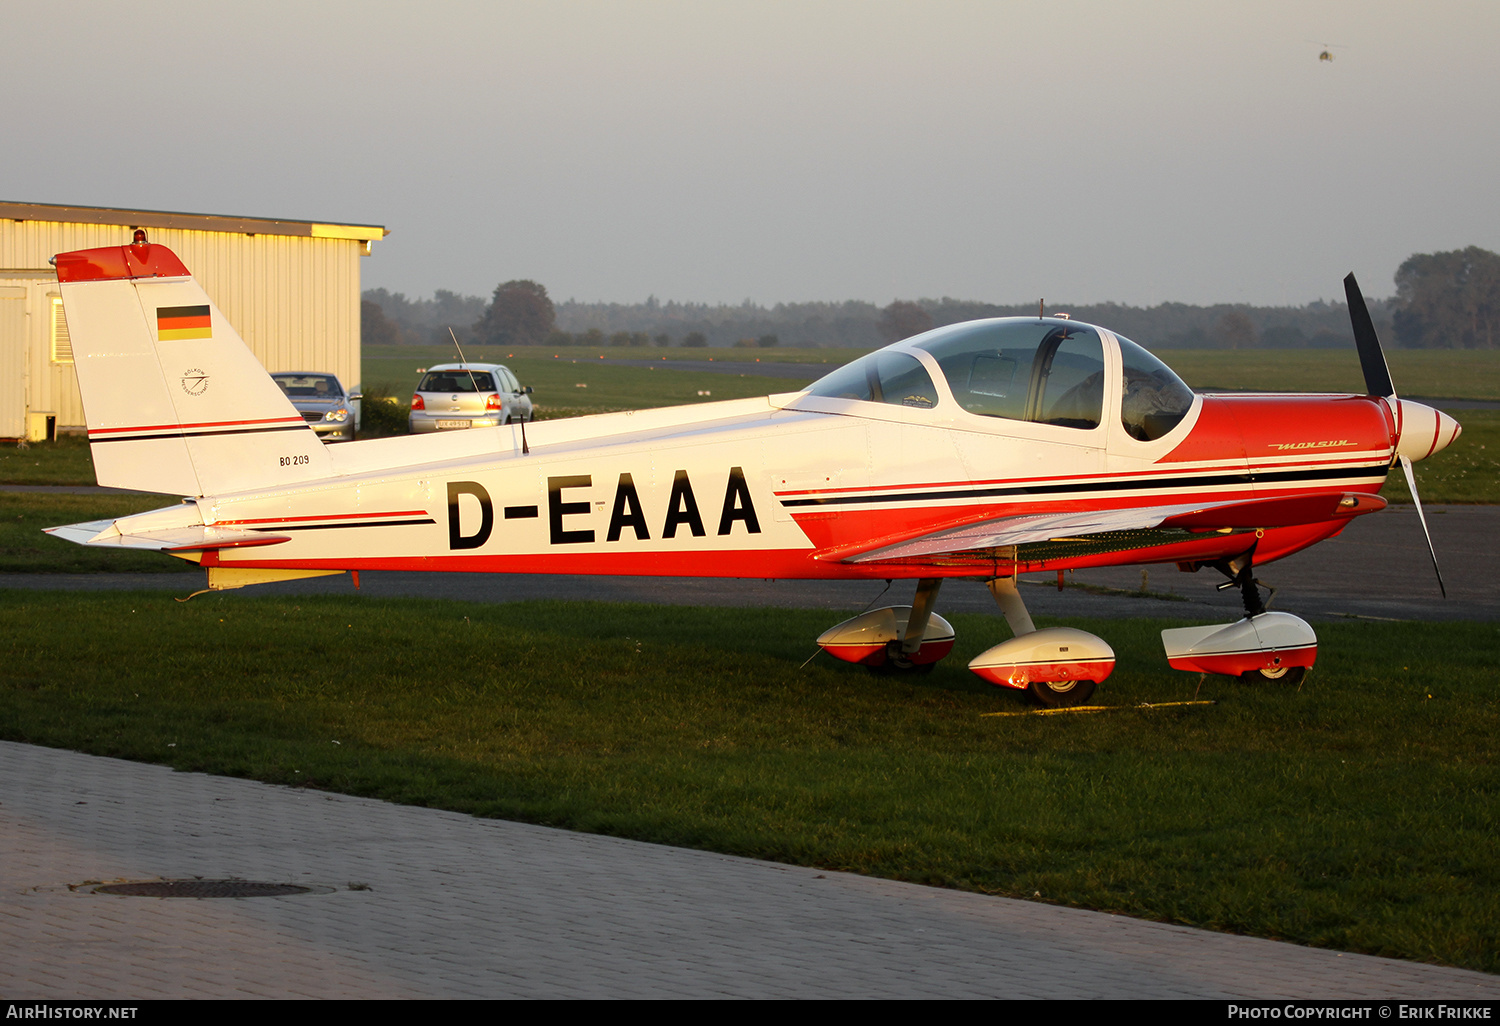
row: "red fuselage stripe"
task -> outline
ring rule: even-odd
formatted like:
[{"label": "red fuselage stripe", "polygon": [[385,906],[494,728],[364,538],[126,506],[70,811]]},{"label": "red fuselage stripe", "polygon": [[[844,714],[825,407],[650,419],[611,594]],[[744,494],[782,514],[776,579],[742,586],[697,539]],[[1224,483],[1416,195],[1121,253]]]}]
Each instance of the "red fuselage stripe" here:
[{"label": "red fuselage stripe", "polygon": [[266,419],[178,424],[161,424],[140,426],[90,429],[88,433],[92,435],[145,431],[223,427],[283,423],[303,423],[302,417],[280,417]]},{"label": "red fuselage stripe", "polygon": [[1066,558],[1012,562],[979,559],[853,564],[816,560],[812,549],[661,551],[614,553],[589,552],[410,556],[360,556],[290,559],[232,559],[220,565],[243,567],[501,573],[809,579],[873,579],[931,577],[967,577],[1097,566],[1211,561],[1240,554],[1254,542],[1258,562],[1270,562],[1334,535],[1348,523],[1342,520],[1266,530],[1258,540],[1248,533],[1197,537],[1170,544]]}]

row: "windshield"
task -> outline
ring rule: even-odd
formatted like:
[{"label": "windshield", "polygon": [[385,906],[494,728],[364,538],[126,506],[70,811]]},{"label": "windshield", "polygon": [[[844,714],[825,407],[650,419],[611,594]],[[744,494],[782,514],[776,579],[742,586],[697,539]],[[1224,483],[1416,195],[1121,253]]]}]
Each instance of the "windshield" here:
[{"label": "windshield", "polygon": [[342,397],[342,389],[334,375],[302,374],[277,374],[272,377],[287,396],[297,398],[324,398],[333,399]]},{"label": "windshield", "polygon": [[916,358],[908,354],[881,350],[846,365],[818,380],[808,389],[811,395],[866,401],[926,409],[934,407],[938,401],[937,391],[928,372]]},{"label": "windshield", "polygon": [[968,323],[934,333],[915,345],[934,355],[959,405],[972,414],[1082,429],[1098,428],[1102,417],[1104,369],[1102,340],[1094,328],[1054,319],[1011,319]]},{"label": "windshield", "polygon": [[492,375],[488,372],[456,370],[433,371],[426,374],[417,388],[417,392],[469,393],[480,391],[492,392],[496,390]]},{"label": "windshield", "polygon": [[1191,409],[1194,394],[1173,371],[1146,350],[1118,334],[1123,364],[1124,394],[1121,416],[1123,426],[1130,435],[1140,441],[1149,441],[1162,437],[1178,425]]}]

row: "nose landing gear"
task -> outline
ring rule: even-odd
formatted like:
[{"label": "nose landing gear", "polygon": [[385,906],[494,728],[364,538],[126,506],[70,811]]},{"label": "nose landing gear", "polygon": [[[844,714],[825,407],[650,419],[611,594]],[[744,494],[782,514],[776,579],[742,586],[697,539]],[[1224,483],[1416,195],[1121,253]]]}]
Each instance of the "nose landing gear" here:
[{"label": "nose landing gear", "polygon": [[1312,627],[1300,618],[1285,612],[1268,612],[1259,592],[1260,584],[1253,576],[1253,548],[1241,556],[1214,565],[1230,579],[1219,588],[1240,587],[1246,617],[1235,623],[1163,630],[1162,638],[1169,665],[1175,669],[1236,676],[1248,682],[1273,682],[1289,685],[1299,685],[1317,658],[1317,639]]}]

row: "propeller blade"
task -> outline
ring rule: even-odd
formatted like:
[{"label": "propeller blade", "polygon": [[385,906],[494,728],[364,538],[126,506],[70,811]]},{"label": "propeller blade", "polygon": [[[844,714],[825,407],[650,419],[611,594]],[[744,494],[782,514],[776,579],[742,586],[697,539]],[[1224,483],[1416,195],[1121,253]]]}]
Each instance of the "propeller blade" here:
[{"label": "propeller blade", "polygon": [[1395,391],[1381,346],[1365,301],[1356,281],[1354,274],[1350,273],[1344,280],[1345,289],[1354,336],[1369,394],[1385,397],[1394,396]]},{"label": "propeller blade", "polygon": [[1399,458],[1403,468],[1409,489],[1423,528],[1433,565],[1443,597],[1446,598],[1446,592],[1431,537],[1417,490],[1414,474],[1413,463],[1409,457],[1402,454]]}]

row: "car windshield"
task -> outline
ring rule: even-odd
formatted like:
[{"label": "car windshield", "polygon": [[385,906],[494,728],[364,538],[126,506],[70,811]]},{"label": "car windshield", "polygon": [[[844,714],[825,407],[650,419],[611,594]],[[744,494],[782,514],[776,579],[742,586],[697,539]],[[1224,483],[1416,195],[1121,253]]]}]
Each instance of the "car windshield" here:
[{"label": "car windshield", "polygon": [[472,393],[477,391],[496,392],[493,376],[489,372],[458,370],[429,371],[418,386],[418,392],[461,393]]},{"label": "car windshield", "polygon": [[982,416],[1028,421],[1081,429],[1098,428],[1102,415],[1104,370],[1102,340],[1094,328],[1054,319],[1015,319],[971,323],[933,332],[912,344],[934,355],[959,405],[968,412]]},{"label": "car windshield", "polygon": [[340,398],[343,393],[337,379],[331,375],[307,374],[277,374],[272,377],[287,396],[295,398]]}]

